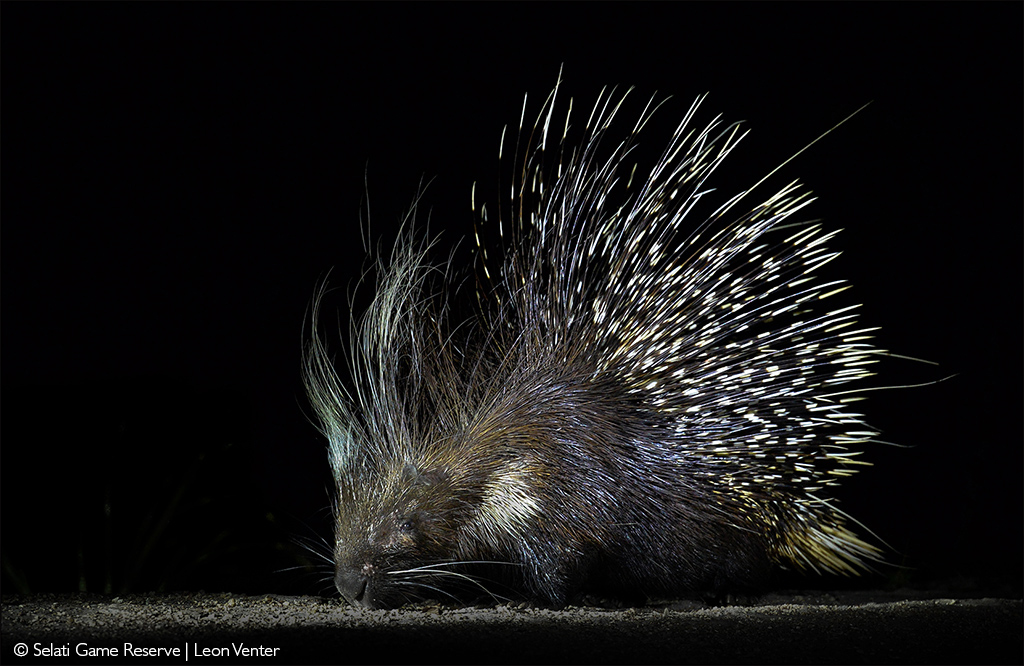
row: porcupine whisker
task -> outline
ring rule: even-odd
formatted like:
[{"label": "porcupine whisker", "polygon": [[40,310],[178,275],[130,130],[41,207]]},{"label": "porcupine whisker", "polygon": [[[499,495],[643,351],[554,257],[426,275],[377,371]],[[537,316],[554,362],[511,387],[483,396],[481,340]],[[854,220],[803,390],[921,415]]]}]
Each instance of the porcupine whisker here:
[{"label": "porcupine whisker", "polygon": [[[324,575],[315,582],[323,584],[333,582],[333,574],[334,562],[330,552],[332,546],[321,536],[314,533],[313,537],[298,535],[293,536],[290,540],[304,551],[313,555],[314,561],[312,574],[330,572],[328,575]],[[277,569],[274,573],[281,574],[294,571],[308,572],[308,566],[296,565]]]},{"label": "porcupine whisker", "polygon": [[317,536],[313,538],[302,536],[294,536],[291,541],[316,558],[333,567],[332,546],[322,536]]},{"label": "porcupine whisker", "polygon": [[[397,584],[406,586],[416,591],[425,590],[436,593],[454,602],[459,602],[458,596],[442,588],[415,581],[401,580]],[[415,597],[410,596],[414,593],[405,594],[406,599],[417,598],[422,598],[417,593]]]},{"label": "porcupine whisker", "polygon": [[425,568],[439,568],[447,566],[482,565],[490,565],[513,566],[522,567],[522,563],[498,560],[466,560],[464,561],[459,561],[439,562],[403,570],[398,570],[391,573],[406,573],[415,572]]},{"label": "porcupine whisker", "polygon": [[[325,552],[320,544],[312,540],[305,537],[295,537],[291,539],[292,543],[298,546],[304,551],[313,556],[314,560],[314,569],[319,569],[325,567],[333,569],[334,563],[333,558],[329,552]],[[307,568],[298,564],[297,566],[287,567],[277,570],[281,572]]]},{"label": "porcupine whisker", "polygon": [[[450,572],[436,572],[446,575],[455,580],[472,584],[471,589],[475,588],[482,592],[495,602],[499,603],[510,600],[509,598],[501,595],[484,585],[482,581],[472,576],[467,576]],[[458,595],[438,587],[417,582],[419,586],[437,591],[454,600],[461,600]],[[495,581],[487,581],[492,583]]]},{"label": "porcupine whisker", "polygon": [[[432,585],[415,580],[404,580],[399,583],[417,590],[426,590],[434,593],[455,603],[463,602],[465,599],[457,594],[440,586]],[[495,603],[499,603],[502,599],[493,594],[484,587],[483,590]]]},{"label": "porcupine whisker", "polygon": [[443,567],[482,565],[489,565],[519,567],[524,566],[520,563],[507,561],[491,560],[467,560],[463,561],[439,562],[433,564],[425,565],[408,569],[389,572],[395,574],[414,574],[427,573],[433,575],[445,575],[468,579],[473,579],[474,582],[479,585],[476,581],[485,579],[479,576],[474,576],[461,572],[456,572],[445,569]]},{"label": "porcupine whisker", "polygon": [[275,574],[283,574],[296,571],[315,575],[318,571],[322,574],[311,583],[318,586],[318,593],[323,593],[334,588],[334,584],[333,565],[329,568],[325,565],[317,565],[312,572],[308,571],[307,567],[300,565],[285,567],[273,570]]},{"label": "porcupine whisker", "polygon": [[283,567],[274,570],[274,573],[284,573],[292,571],[307,571],[307,567],[300,565],[295,565],[293,566]]},{"label": "porcupine whisker", "polygon": [[[430,579],[438,577],[446,577],[470,583],[496,601],[504,599],[494,593],[475,577],[460,573],[439,569],[433,569],[425,567],[421,567],[413,570],[389,572],[394,575],[415,573],[426,579]],[[457,596],[442,589],[419,581],[414,578],[403,577],[399,579],[399,583],[438,591],[452,599],[457,601]]]}]

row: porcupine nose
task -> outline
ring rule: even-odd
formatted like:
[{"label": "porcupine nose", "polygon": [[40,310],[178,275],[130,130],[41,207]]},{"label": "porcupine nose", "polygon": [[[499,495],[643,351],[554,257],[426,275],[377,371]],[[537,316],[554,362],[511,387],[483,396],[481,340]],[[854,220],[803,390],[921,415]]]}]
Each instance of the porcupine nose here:
[{"label": "porcupine nose", "polygon": [[361,570],[337,568],[334,582],[336,587],[342,597],[352,605],[372,607],[372,600],[368,593],[369,578],[365,572]]}]

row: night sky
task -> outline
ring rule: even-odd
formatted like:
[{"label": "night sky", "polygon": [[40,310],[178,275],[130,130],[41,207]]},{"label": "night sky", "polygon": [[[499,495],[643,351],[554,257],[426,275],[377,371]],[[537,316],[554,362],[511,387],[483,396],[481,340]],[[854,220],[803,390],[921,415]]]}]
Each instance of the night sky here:
[{"label": "night sky", "polygon": [[185,590],[316,593],[327,589],[293,540],[329,538],[329,474],[323,441],[310,422],[299,371],[309,301],[322,278],[338,289],[328,301],[347,327],[346,295],[366,265],[359,219],[370,219],[370,243],[388,248],[406,211],[425,182],[419,220],[440,236],[436,257],[468,261],[471,184],[480,200],[498,203],[498,146],[503,126],[516,127],[526,92],[534,115],[563,68],[564,92],[581,116],[604,86],[634,87],[630,119],[650,96],[668,98],[640,143],[656,151],[699,94],[710,93],[698,119],[745,120],[751,131],[716,182],[728,195],[751,183],[868,101],[867,108],[774,176],[776,188],[798,177],[820,198],[806,213],[844,230],[832,244],[844,254],[829,269],[850,280],[863,323],[880,326],[878,346],[937,366],[890,358],[880,367],[882,385],[938,384],[873,393],[862,409],[898,447],[872,446],[865,457],[876,464],[844,485],[840,505],[890,546],[890,563],[870,585],[952,581],[1020,589],[1022,564],[1022,104],[1022,4],[573,5],[129,4],[4,4],[2,10],[2,466],[3,592]]}]

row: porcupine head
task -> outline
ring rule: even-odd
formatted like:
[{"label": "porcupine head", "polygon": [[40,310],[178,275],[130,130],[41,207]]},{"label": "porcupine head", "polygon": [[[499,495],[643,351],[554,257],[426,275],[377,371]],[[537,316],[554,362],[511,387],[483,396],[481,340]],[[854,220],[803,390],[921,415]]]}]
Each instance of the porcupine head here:
[{"label": "porcupine head", "polygon": [[[811,199],[793,183],[753,206],[746,191],[716,201],[706,180],[743,137],[737,126],[714,121],[702,130],[691,128],[696,101],[645,178],[630,160],[635,139],[650,114],[651,105],[618,141],[607,139],[625,95],[603,94],[583,123],[583,143],[569,145],[573,115],[555,116],[556,86],[531,129],[522,123],[513,157],[512,206],[498,219],[503,251],[490,253],[478,230],[478,311],[453,323],[450,304],[456,281],[450,268],[429,264],[429,243],[415,240],[411,218],[389,261],[379,261],[375,300],[349,328],[348,383],[342,381],[316,331],[305,353],[305,384],[326,438],[335,482],[335,585],[347,602],[368,607],[393,607],[419,598],[524,597],[557,607],[590,590],[635,596],[744,588],[775,567],[854,574],[879,552],[851,532],[829,496],[829,488],[856,469],[854,447],[876,436],[849,407],[843,385],[863,378],[878,352],[855,322],[854,306],[834,302],[846,285],[816,279],[813,271],[837,255],[825,247],[833,234],[793,218]],[[481,229],[492,226],[481,211]]]}]

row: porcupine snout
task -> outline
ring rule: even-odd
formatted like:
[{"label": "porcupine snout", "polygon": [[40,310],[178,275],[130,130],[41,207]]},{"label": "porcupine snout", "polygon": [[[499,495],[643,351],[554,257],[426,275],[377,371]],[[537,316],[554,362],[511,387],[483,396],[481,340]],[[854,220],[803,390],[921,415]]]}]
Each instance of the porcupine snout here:
[{"label": "porcupine snout", "polygon": [[369,563],[360,568],[337,567],[334,580],[335,586],[341,596],[352,605],[374,608],[372,579],[373,567]]},{"label": "porcupine snout", "polygon": [[[341,597],[354,606],[369,608],[384,608],[387,604],[382,597],[388,596],[380,576],[386,575],[387,565],[380,561],[379,556],[370,544],[363,543],[347,550],[337,547],[334,557],[335,566],[334,585]],[[347,538],[338,542],[342,544],[351,543]]]},{"label": "porcupine snout", "polygon": [[[354,548],[344,549],[337,546],[334,558],[335,566],[334,585],[341,597],[354,606],[369,608],[383,608],[389,605],[385,598],[389,596],[380,576],[387,575],[388,565],[380,560],[380,554],[375,551],[372,544],[362,543]],[[349,539],[341,539],[340,544],[352,544]]]}]

